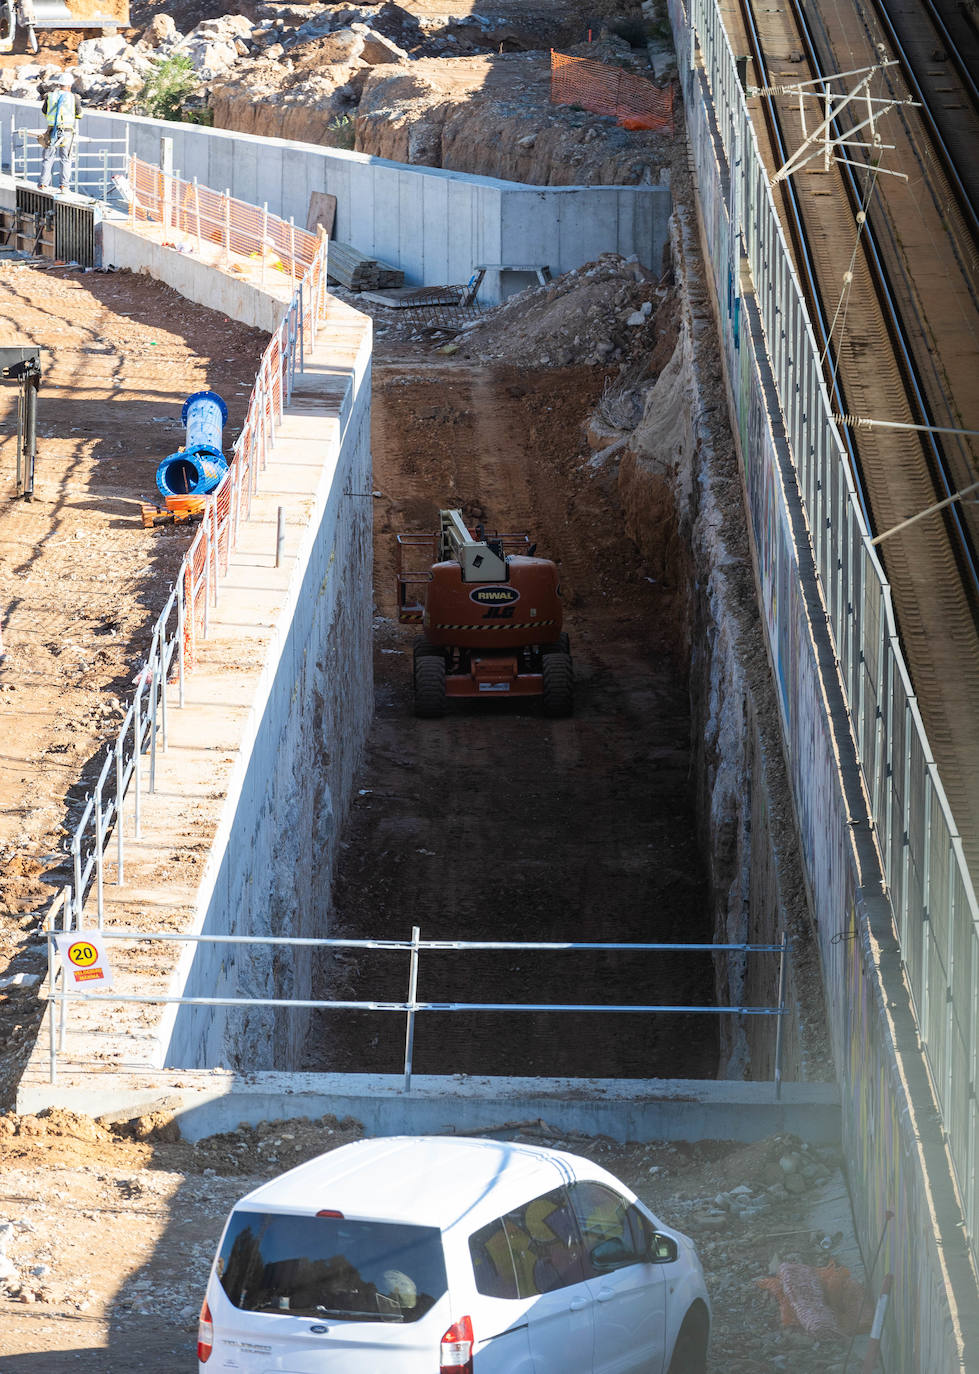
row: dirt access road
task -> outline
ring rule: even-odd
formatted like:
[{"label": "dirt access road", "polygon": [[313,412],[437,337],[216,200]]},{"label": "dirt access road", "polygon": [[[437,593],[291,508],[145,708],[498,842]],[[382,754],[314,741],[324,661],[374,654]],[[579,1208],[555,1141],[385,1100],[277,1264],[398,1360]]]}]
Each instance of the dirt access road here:
[{"label": "dirt access road", "polygon": [[[689,723],[684,665],[675,658],[672,591],[651,579],[626,534],[614,495],[588,466],[582,424],[603,388],[601,368],[506,369],[464,362],[390,363],[380,360],[374,374],[375,557],[377,718],[339,869],[334,919],[345,936],[408,938],[415,923],[424,938],[477,940],[710,941],[709,920],[690,797]],[[396,624],[394,532],[434,530],[439,506],[456,506],[489,529],[524,532],[558,563],[576,667],[577,705],[573,720],[543,720],[538,703],[457,703],[442,722],[414,720],[410,693],[412,629]],[[614,1076],[711,1076],[716,1070],[716,1026],[705,1017],[597,1016],[433,1013],[420,1018],[414,1039],[417,1072]],[[420,998],[462,1001],[691,1004],[711,1001],[711,961],[690,955],[450,953],[425,955],[420,974]],[[367,1013],[343,1019],[326,1014],[317,1027],[310,1065],[358,1071],[397,1071],[404,1032],[399,1018]],[[365,998],[406,996],[404,960],[359,954],[323,970],[334,996]]]}]

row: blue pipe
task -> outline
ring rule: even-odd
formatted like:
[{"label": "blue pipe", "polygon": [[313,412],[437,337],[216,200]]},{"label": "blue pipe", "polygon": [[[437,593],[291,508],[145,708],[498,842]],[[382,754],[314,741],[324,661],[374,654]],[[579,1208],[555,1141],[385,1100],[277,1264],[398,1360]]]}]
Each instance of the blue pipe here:
[{"label": "blue pipe", "polygon": [[205,390],[192,394],[184,403],[180,417],[186,428],[184,448],[167,456],[159,465],[156,474],[157,487],[163,496],[205,494],[217,488],[228,468],[222,454],[222,430],[228,416],[227,408],[222,398],[212,391]]}]

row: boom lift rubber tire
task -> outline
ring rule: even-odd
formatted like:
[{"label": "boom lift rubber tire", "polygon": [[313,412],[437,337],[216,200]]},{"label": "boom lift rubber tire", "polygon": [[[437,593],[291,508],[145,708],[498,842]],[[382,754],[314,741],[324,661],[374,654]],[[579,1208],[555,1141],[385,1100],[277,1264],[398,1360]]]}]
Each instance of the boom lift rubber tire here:
[{"label": "boom lift rubber tire", "polygon": [[544,654],[561,653],[567,655],[570,660],[571,656],[570,640],[567,632],[561,632],[556,642],[543,645],[541,651]]},{"label": "boom lift rubber tire", "polygon": [[413,658],[416,663],[421,657],[435,657],[444,658],[444,650],[441,646],[433,644],[425,639],[418,639],[414,641],[413,650]]},{"label": "boom lift rubber tire", "polygon": [[573,711],[574,684],[573,671],[570,655],[562,652],[545,652],[542,659],[543,692],[542,696],[543,714],[550,718],[559,718],[571,715]]},{"label": "boom lift rubber tire", "polygon": [[416,656],[414,671],[414,709],[416,717],[424,719],[438,719],[444,715],[446,703],[446,666],[444,656],[427,653]]}]

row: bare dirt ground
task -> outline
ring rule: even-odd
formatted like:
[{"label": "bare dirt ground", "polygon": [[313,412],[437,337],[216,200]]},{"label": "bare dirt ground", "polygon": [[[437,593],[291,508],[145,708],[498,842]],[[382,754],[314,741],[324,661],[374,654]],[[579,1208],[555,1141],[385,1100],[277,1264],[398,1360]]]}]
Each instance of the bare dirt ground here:
[{"label": "bare dirt ground", "polygon": [[[375,364],[373,435],[375,501],[376,723],[339,870],[335,906],[339,935],[408,938],[415,923],[426,939],[710,942],[710,918],[691,802],[688,701],[671,589],[652,578],[625,532],[613,493],[595,480],[581,426],[602,392],[606,374],[600,368],[516,369],[440,361],[437,365]],[[573,720],[546,721],[537,703],[457,703],[439,723],[412,718],[410,652],[418,631],[396,624],[395,531],[431,532],[440,506],[457,506],[490,529],[523,532],[558,564],[576,668],[577,705]],[[708,1018],[607,1018],[589,1014],[585,1025],[548,1013],[511,1016],[447,1013],[421,1017],[414,1040],[417,1072],[709,1077],[716,1071],[717,1026]],[[712,1001],[711,960],[685,955],[510,954],[427,955],[418,994],[425,999],[459,1001],[702,1004]],[[395,1072],[400,1062],[402,1027],[365,1013],[342,1020],[324,1018],[315,1038],[318,1068]],[[403,997],[405,969],[388,955],[358,956],[325,970],[326,981],[351,998]]]},{"label": "bare dirt ground", "polygon": [[[56,1111],[43,1117],[0,1118],[0,1158],[5,1198],[0,1230],[0,1305],[0,1367],[8,1374],[132,1374],[189,1374],[195,1367],[196,1318],[223,1221],[236,1199],[268,1177],[362,1134],[355,1121],[273,1122],[193,1143],[137,1137],[169,1134],[153,1117],[112,1129],[89,1118]],[[713,1142],[688,1145],[619,1145],[609,1140],[560,1136],[541,1121],[522,1123],[490,1134],[564,1148],[593,1158],[617,1175],[666,1221],[695,1236],[714,1304],[714,1335],[709,1369],[726,1374],[769,1374],[792,1367],[796,1374],[841,1374],[848,1343],[842,1336],[815,1342],[800,1330],[781,1328],[776,1303],[756,1283],[781,1262],[853,1264],[852,1243],[836,1224],[846,1204],[838,1157],[833,1151],[808,1149],[789,1136],[745,1146]],[[848,1367],[859,1369],[864,1342],[858,1338]]]},{"label": "bare dirt ground", "polygon": [[225,397],[231,412],[226,441],[241,421],[265,336],[191,304],[160,283],[127,273],[105,274],[9,263],[0,267],[0,331],[5,341],[40,342],[44,374],[38,402],[38,454],[34,500],[15,499],[16,386],[0,388],[0,610],[6,655],[0,667],[0,979],[24,975],[21,984],[0,985],[0,1105],[7,1103],[37,1026],[36,975],[45,962],[36,934],[47,899],[70,872],[65,847],[102,758],[99,752],[128,707],[133,679],[148,648],[150,628],[166,599],[190,535],[175,529],[146,530],[140,520],[140,502],[161,500],[154,485],[156,464],[182,445],[181,402],[192,392],[209,386]]}]

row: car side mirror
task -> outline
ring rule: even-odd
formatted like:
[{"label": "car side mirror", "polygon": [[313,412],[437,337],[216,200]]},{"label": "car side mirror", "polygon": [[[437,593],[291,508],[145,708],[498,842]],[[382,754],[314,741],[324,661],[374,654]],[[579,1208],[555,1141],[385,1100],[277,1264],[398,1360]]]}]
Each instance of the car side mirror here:
[{"label": "car side mirror", "polygon": [[646,1259],[651,1263],[668,1263],[675,1262],[678,1258],[678,1246],[676,1241],[671,1237],[655,1231],[650,1238]]}]

